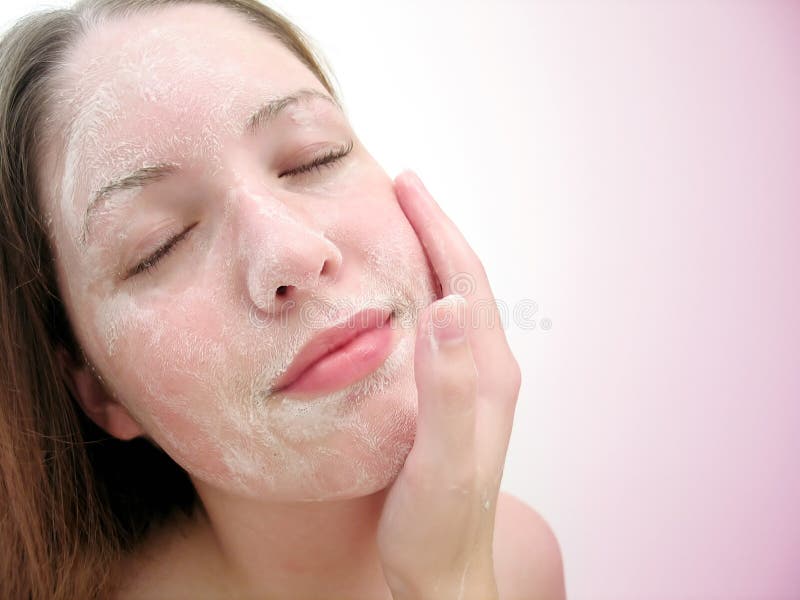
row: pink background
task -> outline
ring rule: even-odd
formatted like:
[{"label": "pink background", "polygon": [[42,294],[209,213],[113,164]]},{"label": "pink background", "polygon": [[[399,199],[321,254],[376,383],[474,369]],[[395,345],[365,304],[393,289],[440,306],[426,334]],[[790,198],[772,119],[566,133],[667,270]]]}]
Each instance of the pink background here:
[{"label": "pink background", "polygon": [[516,428],[511,461],[529,461],[504,480],[510,489],[529,489],[527,498],[548,517],[562,543],[569,596],[574,599],[800,598],[800,281],[800,3],[736,2],[718,3],[645,1],[638,3],[590,3],[532,9],[540,52],[549,52],[546,89],[564,109],[553,113],[563,136],[554,149],[561,178],[557,194],[535,197],[529,222],[514,221],[514,235],[538,238],[529,277],[554,327],[545,336],[514,335],[516,346],[530,358],[518,419],[536,424],[526,437]]}]

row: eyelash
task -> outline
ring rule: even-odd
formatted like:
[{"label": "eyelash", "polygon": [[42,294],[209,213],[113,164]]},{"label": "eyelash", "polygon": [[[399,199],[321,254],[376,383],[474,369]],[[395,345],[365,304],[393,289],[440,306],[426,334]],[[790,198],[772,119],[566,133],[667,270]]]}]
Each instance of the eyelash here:
[{"label": "eyelash", "polygon": [[311,162],[288,171],[283,172],[278,175],[279,179],[286,176],[298,176],[310,172],[314,170],[321,171],[323,167],[329,167],[350,153],[353,148],[354,143],[351,139],[347,144],[330,150],[326,153],[313,159]]},{"label": "eyelash", "polygon": [[[354,144],[352,140],[339,148],[335,148],[305,164],[290,170],[280,173],[277,177],[282,178],[288,176],[294,177],[314,171],[321,171],[323,167],[332,167],[352,151]],[[161,260],[171,252],[177,244],[185,238],[197,223],[195,223],[182,232],[172,238],[152,254],[140,262],[127,273],[126,278],[132,277],[144,272],[151,272],[160,264]]]},{"label": "eyelash", "polygon": [[194,223],[182,232],[172,238],[161,247],[134,267],[127,273],[126,278],[132,277],[143,272],[148,272],[155,269],[163,258],[169,254],[179,242],[187,236],[197,223]]}]

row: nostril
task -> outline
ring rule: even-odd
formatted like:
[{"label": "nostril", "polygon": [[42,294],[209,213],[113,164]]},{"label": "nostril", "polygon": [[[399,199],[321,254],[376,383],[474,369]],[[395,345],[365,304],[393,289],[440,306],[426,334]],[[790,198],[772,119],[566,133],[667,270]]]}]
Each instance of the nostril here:
[{"label": "nostril", "polygon": [[335,268],[331,261],[329,260],[325,260],[322,269],[320,273],[322,275],[328,276],[331,275],[331,271]]},{"label": "nostril", "polygon": [[284,285],[282,285],[277,288],[276,292],[278,296],[282,296],[286,294],[288,291],[288,286]]}]

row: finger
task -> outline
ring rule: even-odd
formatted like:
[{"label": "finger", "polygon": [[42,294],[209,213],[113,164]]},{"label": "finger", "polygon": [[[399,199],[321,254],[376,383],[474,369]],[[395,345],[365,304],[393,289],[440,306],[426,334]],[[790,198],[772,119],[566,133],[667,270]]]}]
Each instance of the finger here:
[{"label": "finger", "polygon": [[466,300],[459,295],[450,295],[431,304],[424,311],[418,323],[414,361],[415,376],[418,395],[418,410],[416,439],[408,460],[409,468],[422,470],[421,476],[434,485],[469,486],[474,478],[475,457],[474,453],[477,385],[478,375],[469,341],[465,334]]},{"label": "finger", "polygon": [[419,238],[442,285],[444,296],[454,293],[464,296],[468,301],[480,297],[492,297],[491,291],[482,263],[452,221],[435,201],[417,175],[412,170],[406,170],[396,177],[395,184],[398,201]]},{"label": "finger", "polygon": [[467,315],[468,335],[473,341],[472,346],[478,368],[482,376],[480,385],[493,389],[497,386],[504,386],[508,376],[506,365],[511,364],[513,357],[502,327],[502,321],[482,263],[451,219],[447,216],[427,191],[418,177],[411,171],[405,171],[396,177],[395,184],[398,201],[420,240],[437,277],[441,283],[444,295],[458,293],[466,298],[468,306]]}]

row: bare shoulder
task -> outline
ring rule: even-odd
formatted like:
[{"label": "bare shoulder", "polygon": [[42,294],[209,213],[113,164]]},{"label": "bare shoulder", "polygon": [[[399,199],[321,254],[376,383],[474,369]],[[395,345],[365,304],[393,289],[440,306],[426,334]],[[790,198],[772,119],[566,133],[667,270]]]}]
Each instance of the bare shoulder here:
[{"label": "bare shoulder", "polygon": [[501,491],[498,500],[495,523],[493,553],[500,600],[564,600],[566,596],[561,551],[558,541],[549,525],[540,514],[521,500],[506,492]]}]

